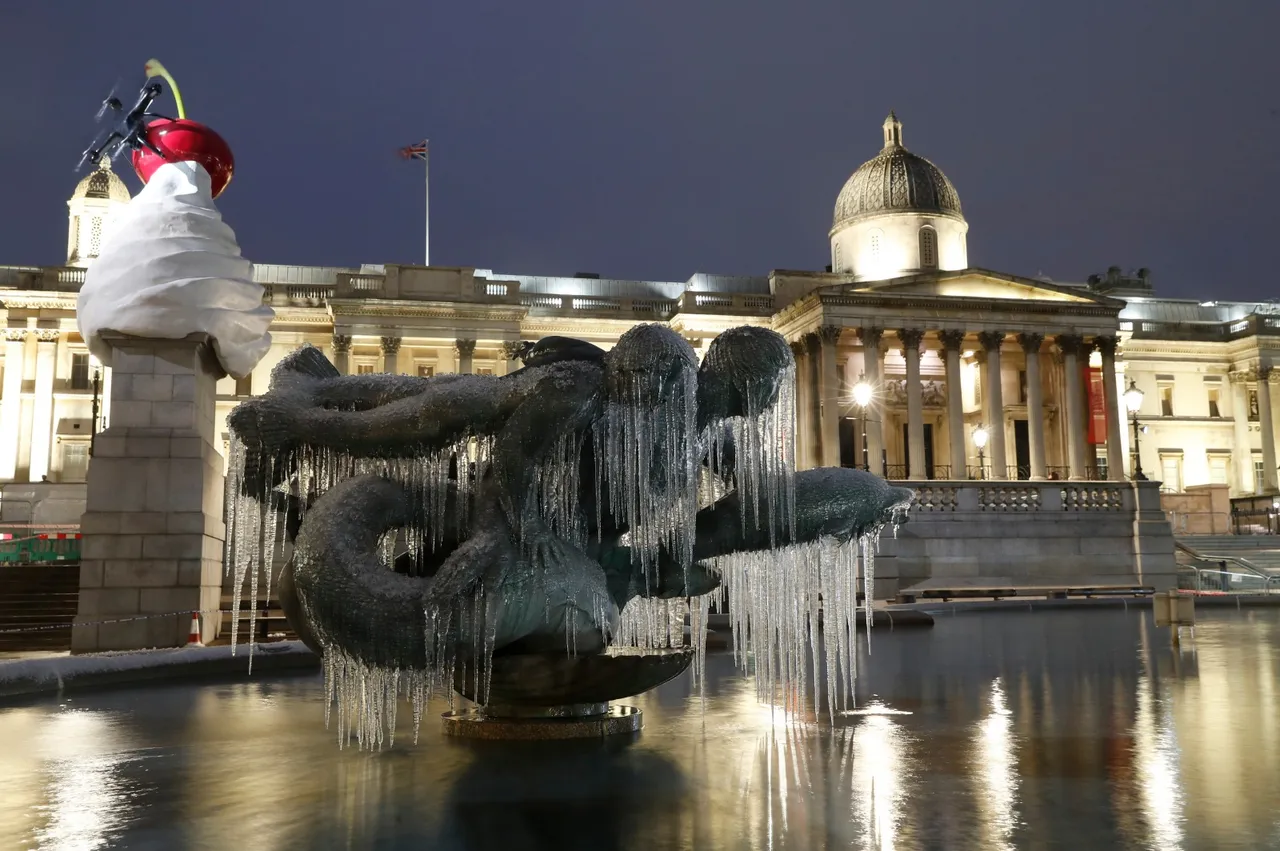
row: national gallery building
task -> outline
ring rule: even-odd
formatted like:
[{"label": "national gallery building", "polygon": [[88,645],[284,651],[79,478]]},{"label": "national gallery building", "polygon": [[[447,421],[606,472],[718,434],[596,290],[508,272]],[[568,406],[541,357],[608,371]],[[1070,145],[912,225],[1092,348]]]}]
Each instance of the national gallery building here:
[{"label": "national gallery building", "polygon": [[[772,327],[790,341],[798,361],[799,465],[859,465],[901,480],[1126,480],[1134,471],[1133,441],[1136,416],[1142,470],[1169,493],[1207,484],[1229,485],[1231,496],[1276,492],[1276,439],[1270,380],[1280,338],[1280,313],[1274,305],[1158,299],[1146,269],[1129,275],[1116,268],[1076,285],[994,271],[970,263],[961,197],[940,169],[904,146],[902,125],[892,113],[884,123],[881,150],[855,170],[836,196],[827,269],[738,277],[697,274],[683,282],[613,280],[590,274],[554,278],[505,274],[486,269],[392,265],[339,268],[259,264],[254,271],[276,313],[273,350],[248,380],[222,380],[218,404],[224,417],[242,398],[265,391],[273,364],[304,342],[318,346],[345,372],[504,374],[520,366],[512,359],[519,343],[549,335],[577,336],[607,348],[636,323],[664,322],[702,352],[721,330],[746,323]],[[0,384],[0,483],[84,482],[93,434],[108,422],[110,374],[102,374],[76,331],[76,292],[130,192],[106,164],[81,181],[69,201],[67,263],[60,267],[0,266],[0,311],[5,329]]]}]

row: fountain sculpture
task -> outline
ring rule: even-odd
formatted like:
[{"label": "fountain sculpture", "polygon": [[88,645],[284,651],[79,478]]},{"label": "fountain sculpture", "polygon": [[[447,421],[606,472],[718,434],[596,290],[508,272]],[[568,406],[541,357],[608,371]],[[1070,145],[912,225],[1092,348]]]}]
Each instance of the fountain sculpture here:
[{"label": "fountain sculpture", "polygon": [[[709,606],[727,599],[739,658],[752,657],[761,696],[806,688],[809,653],[824,653],[829,712],[852,685],[858,581],[870,600],[876,539],[884,526],[904,522],[912,494],[856,469],[794,470],[794,358],[782,336],[758,327],[731,328],[714,339],[700,365],[689,343],[665,325],[639,325],[607,352],[585,341],[552,337],[522,347],[523,368],[505,376],[340,375],[315,347],[297,349],[273,370],[270,390],[233,411],[226,563],[253,597],[286,541],[293,553],[278,577],[278,597],[295,632],[322,657],[340,734],[376,747],[394,730],[397,697],[408,693],[417,725],[427,696],[456,690],[483,707],[481,718],[526,718],[526,730],[534,717],[557,716],[560,735],[636,728],[635,711],[609,710],[608,701],[650,689],[692,665],[700,679]],[[690,618],[691,648],[685,648],[685,615]],[[478,714],[453,714],[455,724]]]}]

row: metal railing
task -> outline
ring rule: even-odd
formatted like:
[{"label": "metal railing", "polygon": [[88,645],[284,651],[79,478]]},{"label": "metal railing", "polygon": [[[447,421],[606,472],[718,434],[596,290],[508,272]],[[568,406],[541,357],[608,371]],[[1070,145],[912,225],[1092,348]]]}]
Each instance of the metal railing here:
[{"label": "metal railing", "polygon": [[1176,551],[1195,562],[1191,564],[1179,563],[1178,568],[1180,588],[1201,593],[1227,593],[1268,594],[1280,592],[1280,573],[1272,573],[1257,566],[1244,557],[1229,555],[1202,553],[1179,541],[1175,541]]}]

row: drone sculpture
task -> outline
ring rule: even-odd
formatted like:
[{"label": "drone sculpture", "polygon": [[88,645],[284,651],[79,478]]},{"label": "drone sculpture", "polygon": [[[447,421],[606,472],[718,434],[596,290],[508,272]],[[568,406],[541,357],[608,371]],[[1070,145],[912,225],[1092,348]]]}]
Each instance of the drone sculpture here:
[{"label": "drone sculpture", "polygon": [[234,158],[230,148],[220,135],[204,124],[183,117],[171,118],[151,111],[154,102],[163,92],[162,86],[157,82],[150,82],[143,87],[134,106],[126,112],[122,102],[113,95],[105,100],[98,114],[99,121],[109,115],[115,117],[114,125],[82,154],[79,169],[96,163],[104,157],[113,159],[125,150],[130,150],[133,166],[145,184],[160,166],[166,163],[198,162],[210,175],[212,198],[220,195],[232,178],[234,170]]}]

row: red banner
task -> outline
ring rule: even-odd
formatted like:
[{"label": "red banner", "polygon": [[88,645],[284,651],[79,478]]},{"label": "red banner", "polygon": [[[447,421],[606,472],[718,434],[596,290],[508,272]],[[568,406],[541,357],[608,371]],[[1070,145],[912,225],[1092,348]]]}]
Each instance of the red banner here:
[{"label": "red banner", "polygon": [[1088,444],[1097,445],[1105,444],[1107,440],[1107,420],[1105,387],[1102,369],[1085,366],[1083,370],[1089,410],[1088,435]]}]

